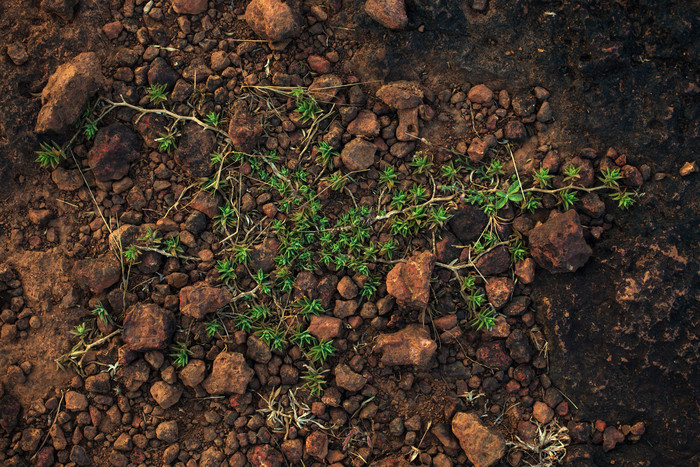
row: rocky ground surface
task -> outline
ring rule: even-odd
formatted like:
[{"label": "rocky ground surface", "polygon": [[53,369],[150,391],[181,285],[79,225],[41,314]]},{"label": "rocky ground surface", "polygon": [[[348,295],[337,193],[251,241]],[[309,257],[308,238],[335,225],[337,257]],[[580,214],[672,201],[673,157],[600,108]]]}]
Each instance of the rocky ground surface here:
[{"label": "rocky ground surface", "polygon": [[[350,1],[46,0],[32,3],[6,0],[0,13],[4,114],[0,119],[2,198],[0,285],[0,459],[4,465],[478,465],[692,465],[698,461],[697,317],[697,162],[693,162],[698,133],[697,13],[689,6],[615,3]],[[628,210],[622,210],[598,177],[618,169],[621,191],[646,193]],[[34,162],[41,144],[55,143],[67,151],[48,171]],[[579,200],[568,206],[561,194],[575,184]],[[522,205],[537,194],[541,205],[528,212]],[[538,183],[535,173],[544,167],[553,178]],[[439,222],[439,206],[451,217]]]}]

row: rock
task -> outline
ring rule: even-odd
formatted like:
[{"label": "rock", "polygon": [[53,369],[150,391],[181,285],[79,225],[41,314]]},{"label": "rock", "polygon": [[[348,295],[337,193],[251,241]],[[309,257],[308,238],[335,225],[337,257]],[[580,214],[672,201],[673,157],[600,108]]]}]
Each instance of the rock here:
[{"label": "rock", "polygon": [[19,66],[27,62],[29,58],[26,48],[24,44],[18,43],[14,43],[7,46],[7,53],[10,58],[15,65]]},{"label": "rock", "polygon": [[188,172],[189,175],[196,178],[209,176],[212,171],[210,163],[210,157],[216,146],[216,136],[212,131],[206,130],[194,123],[190,123],[185,128],[174,155],[175,161]]},{"label": "rock", "polygon": [[45,446],[39,450],[36,457],[37,458],[35,466],[38,467],[52,467],[55,463],[54,448],[50,446]]},{"label": "rock", "polygon": [[58,167],[52,172],[51,177],[59,190],[66,191],[74,191],[82,187],[84,182],[78,169],[70,170],[66,170],[61,167]]},{"label": "rock", "polygon": [[257,35],[266,40],[273,42],[278,42],[294,38],[300,35],[303,22],[301,11],[301,2],[297,0],[252,0],[248,5],[245,12],[245,17],[246,21],[250,27]]},{"label": "rock", "polygon": [[74,16],[75,8],[78,4],[80,0],[41,0],[41,9],[51,14],[55,14],[65,21],[68,22],[72,20]]},{"label": "rock", "polygon": [[396,131],[396,137],[398,141],[414,141],[419,135],[419,112],[418,108],[412,108],[410,109],[401,109],[397,110],[399,122]]},{"label": "rock", "polygon": [[221,287],[212,287],[197,284],[199,285],[185,287],[181,289],[179,294],[180,308],[180,313],[198,320],[204,319],[207,314],[213,313],[227,305],[233,297],[231,293],[228,289]]},{"label": "rock", "polygon": [[99,258],[81,260],[75,263],[73,273],[77,283],[81,285],[86,286],[94,292],[99,294],[118,282],[121,278],[121,265],[116,257],[110,253]]},{"label": "rock", "polygon": [[491,341],[478,348],[477,353],[477,360],[486,366],[495,370],[496,371],[501,370],[505,371],[511,366],[512,360],[507,352],[503,341]]},{"label": "rock", "polygon": [[206,12],[208,7],[208,0],[172,0],[172,6],[174,11],[179,14],[190,14],[195,15]]},{"label": "rock", "polygon": [[358,392],[364,387],[367,382],[367,378],[353,371],[347,364],[341,363],[335,367],[334,372],[336,380],[336,384],[341,388],[353,392]]},{"label": "rock", "polygon": [[682,177],[686,177],[692,174],[693,173],[697,173],[699,170],[697,161],[691,161],[689,162],[685,162],[681,168],[679,172]]},{"label": "rock", "polygon": [[356,118],[347,126],[347,132],[353,135],[369,138],[375,138],[380,134],[381,128],[377,115],[373,112],[367,110],[361,110],[358,114]]},{"label": "rock", "polygon": [[234,103],[231,109],[231,115],[228,133],[232,141],[233,147],[237,151],[249,154],[253,153],[263,132],[263,129],[255,115],[248,111],[246,101],[240,100]]},{"label": "rock", "polygon": [[246,456],[252,467],[281,467],[284,463],[284,459],[281,453],[268,444],[261,445],[257,445],[249,449]]},{"label": "rock", "polygon": [[150,373],[150,365],[142,359],[140,359],[135,362],[119,367],[117,374],[120,379],[120,381],[128,392],[136,392],[144,383],[148,381]]},{"label": "rock", "polygon": [[452,233],[464,244],[470,243],[478,239],[486,226],[488,221],[486,214],[478,207],[473,205],[467,205],[455,211],[452,216],[448,221],[448,226]]},{"label": "rock", "polygon": [[113,442],[114,449],[121,451],[130,451],[133,447],[133,443],[131,437],[127,433],[123,433]]},{"label": "rock", "polygon": [[343,326],[341,319],[335,317],[322,315],[324,316],[311,316],[311,317],[308,329],[309,333],[318,339],[322,339],[326,341],[329,341],[339,336]]},{"label": "rock", "polygon": [[167,120],[164,116],[155,114],[146,114],[136,123],[135,127],[142,138],[146,147],[153,149],[159,147],[159,142],[155,140],[160,137],[161,134],[166,132]]},{"label": "rock", "polygon": [[592,252],[583,237],[583,231],[577,213],[573,210],[569,210],[564,213],[553,211],[548,220],[532,229],[529,235],[529,243],[532,256],[538,265],[553,273],[574,272],[587,262]]},{"label": "rock", "polygon": [[193,388],[199,385],[206,378],[206,366],[205,362],[201,360],[191,359],[185,367],[180,372],[180,378],[184,385]]},{"label": "rock", "polygon": [[512,120],[507,122],[504,130],[504,135],[506,139],[519,143],[525,141],[527,138],[527,133],[525,127],[521,121],[517,120]]},{"label": "rock", "polygon": [[91,462],[85,451],[83,447],[79,445],[74,445],[70,453],[70,460],[78,465],[82,465],[86,466],[91,464]]},{"label": "rock", "polygon": [[534,281],[535,273],[535,262],[532,258],[528,257],[523,260],[518,261],[515,266],[515,274],[518,280],[522,283],[526,285],[531,283]]},{"label": "rock", "polygon": [[214,395],[243,394],[254,375],[253,370],[248,367],[242,354],[235,352],[220,352],[214,361],[211,375],[205,380],[202,386],[209,394]]},{"label": "rock", "polygon": [[481,161],[490,149],[496,146],[497,141],[494,135],[489,134],[483,138],[475,137],[472,141],[467,151],[468,156],[471,161]]},{"label": "rock", "polygon": [[123,324],[123,339],[130,350],[141,352],[166,349],[169,341],[175,331],[176,323],[172,313],[154,304],[146,303],[139,303],[129,307],[126,313]]},{"label": "rock", "polygon": [[515,329],[506,340],[506,345],[509,349],[511,358],[518,363],[526,363],[530,361],[532,354],[532,350],[526,333],[519,329]]},{"label": "rock", "polygon": [[160,440],[171,444],[177,442],[179,438],[178,422],[175,420],[161,422],[156,428],[156,437]]},{"label": "rock", "polygon": [[213,446],[203,451],[200,460],[198,467],[219,467],[224,458],[224,454],[219,450]]},{"label": "rock", "polygon": [[246,344],[247,348],[246,356],[250,359],[258,363],[266,364],[271,360],[272,356],[271,352],[270,347],[266,344],[259,338],[255,336],[250,336],[247,340]]},{"label": "rock", "polygon": [[473,103],[489,106],[492,102],[494,97],[493,91],[484,84],[479,84],[472,87],[467,94],[467,98]]},{"label": "rock", "polygon": [[513,280],[507,277],[496,277],[488,279],[485,287],[489,303],[497,310],[507,304],[514,289],[514,284]]},{"label": "rock", "polygon": [[452,421],[452,431],[459,441],[462,448],[471,462],[477,467],[488,467],[495,464],[505,453],[506,445],[501,435],[497,432],[484,426],[477,415],[473,413],[458,412],[454,417]]},{"label": "rock", "polygon": [[554,416],[554,412],[553,409],[543,402],[538,401],[534,403],[533,410],[533,416],[539,423],[544,425],[550,422]]},{"label": "rock", "polygon": [[308,89],[309,94],[320,102],[331,102],[335,98],[342,83],[342,79],[333,74],[326,74],[315,78]]},{"label": "rock", "polygon": [[109,373],[103,373],[101,372],[96,375],[88,376],[85,380],[85,388],[88,392],[100,394],[107,394],[111,392],[110,377]]},{"label": "rock", "polygon": [[301,440],[297,438],[298,439],[289,439],[283,442],[280,447],[281,447],[282,452],[287,460],[291,465],[298,465],[301,460],[303,456],[303,445]]},{"label": "rock", "polygon": [[429,251],[423,251],[422,253],[415,255],[405,262],[397,264],[388,274],[386,280],[387,292],[396,298],[396,303],[400,306],[410,309],[426,309],[430,298],[430,279],[435,262],[437,258]]},{"label": "rock", "polygon": [[337,318],[344,319],[354,315],[357,310],[359,306],[358,302],[355,300],[350,300],[346,301],[342,300],[336,300],[335,306],[333,311],[333,315]]},{"label": "rock", "polygon": [[408,20],[405,7],[404,0],[367,0],[364,7],[366,13],[373,19],[387,28],[397,30],[404,29],[408,24]]},{"label": "rock", "polygon": [[625,438],[624,434],[619,430],[613,426],[609,426],[604,429],[603,435],[603,451],[608,452],[615,448],[618,443],[624,442]]},{"label": "rock", "polygon": [[175,88],[175,86],[180,76],[168,63],[163,57],[156,57],[150,64],[147,76],[149,85],[165,85],[167,92],[172,92]]},{"label": "rock", "polygon": [[535,97],[531,93],[527,92],[520,93],[513,97],[512,102],[512,106],[514,111],[517,116],[522,117],[526,117],[530,115],[535,111],[537,104]]},{"label": "rock", "polygon": [[37,118],[35,131],[41,134],[50,132],[62,134],[71,129],[80,117],[88,100],[104,86],[104,80],[99,59],[94,52],[86,52],[77,56],[69,62],[59,66],[49,80],[42,92],[42,107]]},{"label": "rock", "polygon": [[153,398],[161,408],[168,409],[177,403],[180,399],[184,389],[179,385],[170,385],[163,381],[158,381],[151,386],[150,393]]},{"label": "rock", "polygon": [[367,140],[357,137],[345,145],[341,153],[341,159],[348,170],[353,171],[364,170],[370,168],[374,163],[374,158],[377,148]]},{"label": "rock", "polygon": [[331,63],[325,58],[321,56],[317,55],[310,55],[307,59],[310,69],[316,73],[321,74],[326,74],[330,72],[331,68]]},{"label": "rock", "polygon": [[190,207],[204,214],[211,219],[215,217],[219,212],[219,206],[221,199],[220,195],[216,194],[212,194],[204,191],[201,191],[196,194],[190,203]]},{"label": "rock", "polygon": [[305,444],[306,453],[322,462],[328,454],[328,437],[323,431],[315,431],[307,436]]},{"label": "rock", "polygon": [[346,300],[350,300],[356,298],[359,292],[359,289],[352,279],[348,276],[344,276],[338,283],[337,288],[338,293]]},{"label": "rock", "polygon": [[66,409],[73,412],[80,412],[86,410],[88,406],[88,402],[86,396],[78,392],[74,391],[68,391],[65,396]]},{"label": "rock", "polygon": [[38,448],[41,441],[42,435],[42,431],[36,428],[25,428],[22,433],[22,437],[19,444],[20,449],[28,453],[35,453]]},{"label": "rock", "polygon": [[88,162],[97,180],[102,181],[118,180],[128,175],[130,164],[139,158],[140,142],[137,134],[121,123],[114,123],[106,127],[99,129],[95,138],[93,146],[88,155]]},{"label": "rock", "polygon": [[253,247],[250,256],[250,267],[252,271],[262,270],[263,272],[268,273],[275,269],[276,265],[274,259],[277,255],[280,245],[277,239],[272,237],[268,237],[260,244]]},{"label": "rock", "polygon": [[489,276],[499,274],[508,270],[511,259],[507,249],[505,246],[499,246],[477,258],[475,262],[475,265],[482,275]]},{"label": "rock", "polygon": [[400,331],[390,334],[382,334],[378,336],[374,350],[376,352],[383,352],[381,360],[385,365],[412,365],[420,367],[427,367],[435,353],[437,349],[437,345],[431,338],[427,329],[419,325],[410,325]]},{"label": "rock", "polygon": [[29,209],[27,216],[32,223],[39,226],[45,226],[54,216],[51,210],[47,209]]},{"label": "rock", "polygon": [[410,81],[396,81],[383,86],[377,91],[376,96],[387,105],[394,110],[408,109],[415,108],[422,104],[424,94],[418,83]]},{"label": "rock", "polygon": [[21,408],[20,404],[13,396],[6,394],[0,400],[0,427],[8,434],[16,427]]}]

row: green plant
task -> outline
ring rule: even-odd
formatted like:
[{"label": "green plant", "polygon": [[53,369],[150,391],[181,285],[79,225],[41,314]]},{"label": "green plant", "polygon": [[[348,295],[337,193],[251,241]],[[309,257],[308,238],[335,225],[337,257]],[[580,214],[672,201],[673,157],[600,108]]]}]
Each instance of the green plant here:
[{"label": "green plant", "polygon": [[158,149],[163,152],[169,153],[176,148],[176,143],[175,139],[176,135],[173,131],[166,133],[160,133],[158,138],[156,138],[153,140],[159,143]]},{"label": "green plant", "polygon": [[477,331],[482,329],[491,330],[495,324],[495,316],[493,311],[490,307],[481,310],[475,313],[475,317],[470,323]]},{"label": "green plant", "polygon": [[427,189],[422,185],[414,183],[412,187],[408,193],[409,199],[414,203],[419,203],[427,200],[428,194]]},{"label": "green plant", "polygon": [[503,168],[504,164],[500,161],[494,159],[490,163],[486,171],[486,175],[491,178],[495,178],[496,176],[505,174]]},{"label": "green plant", "polygon": [[516,239],[510,246],[509,249],[511,256],[513,262],[517,262],[517,261],[525,259],[528,253],[527,249],[525,247],[520,239]]},{"label": "green plant", "polygon": [[378,287],[380,283],[380,277],[376,276],[369,275],[365,283],[362,287],[360,291],[360,295],[364,300],[369,300],[377,293]]},{"label": "green plant", "polygon": [[234,323],[235,327],[241,330],[249,333],[252,327],[252,322],[251,317],[247,314],[239,314],[234,317]]},{"label": "green plant", "polygon": [[619,188],[618,181],[622,179],[622,176],[619,169],[602,168],[601,173],[602,177],[599,177],[599,180],[603,182],[605,186],[616,189]]},{"label": "green plant", "polygon": [[271,310],[266,305],[262,304],[258,304],[250,308],[248,315],[255,321],[260,321],[260,322],[264,321],[269,318],[271,314]]},{"label": "green plant", "polygon": [[222,330],[223,330],[223,325],[217,320],[212,320],[214,321],[207,322],[205,325],[205,329],[207,336],[211,338],[212,337]]},{"label": "green plant", "polygon": [[396,171],[393,166],[386,166],[384,170],[379,173],[379,177],[380,183],[384,185],[388,190],[392,190],[395,184],[398,177],[398,173]]},{"label": "green plant", "polygon": [[232,250],[233,257],[236,262],[240,264],[248,264],[251,258],[250,247],[240,244],[234,246]]},{"label": "green plant", "polygon": [[225,231],[227,227],[235,224],[236,212],[234,208],[227,202],[224,206],[219,206],[219,214],[215,215],[214,220],[215,225],[221,230]]},{"label": "green plant", "polygon": [[618,207],[624,210],[629,209],[636,201],[635,196],[637,196],[636,193],[634,194],[624,191],[619,191],[609,196],[614,200],[618,202]]},{"label": "green plant", "polygon": [[516,203],[522,202],[524,198],[521,192],[521,186],[519,181],[515,181],[504,191],[497,191],[495,194],[496,201],[494,204],[496,210],[499,210],[505,207],[509,201]]},{"label": "green plant", "polygon": [[316,159],[317,163],[331,170],[334,169],[333,158],[339,156],[339,154],[329,143],[325,141],[321,141],[316,148],[318,155]]},{"label": "green plant", "polygon": [[190,356],[192,355],[192,351],[188,348],[186,343],[181,341],[177,341],[171,348],[172,354],[171,352],[170,357],[174,359],[174,364],[177,368],[181,368],[187,365],[189,361]]},{"label": "green plant", "polygon": [[217,261],[215,268],[217,270],[219,277],[224,283],[228,284],[232,280],[236,278],[236,269],[235,265],[229,258],[225,258],[225,259]]},{"label": "green plant", "polygon": [[319,107],[316,99],[309,95],[303,88],[298,87],[292,90],[292,94],[296,100],[296,110],[300,115],[301,120],[307,122],[315,120],[322,111]]},{"label": "green plant", "polygon": [[110,325],[114,323],[114,321],[112,317],[104,306],[100,301],[95,308],[90,312],[100,320],[106,325]]},{"label": "green plant", "polygon": [[430,161],[428,155],[419,152],[414,156],[414,160],[409,165],[415,169],[416,173],[423,174],[429,172],[433,165]]},{"label": "green plant", "polygon": [[578,167],[573,165],[569,165],[564,171],[564,181],[567,182],[571,182],[576,180],[580,178],[580,173],[581,167]]},{"label": "green plant", "polygon": [[37,156],[36,160],[42,168],[48,168],[55,169],[60,162],[60,160],[65,158],[66,156],[65,152],[57,143],[53,142],[49,144],[45,142],[40,145],[40,150],[36,152]]},{"label": "green plant", "polygon": [[394,254],[398,248],[398,244],[395,239],[390,239],[385,242],[379,244],[379,254],[390,260],[392,259]]},{"label": "green plant", "polygon": [[476,289],[472,289],[471,293],[467,298],[467,306],[472,312],[476,312],[486,301],[486,299],[483,293]]},{"label": "green plant", "polygon": [[331,190],[336,191],[341,191],[345,186],[347,182],[347,178],[343,176],[340,172],[336,172],[323,179],[330,185]]},{"label": "green plant", "polygon": [[441,171],[442,175],[451,183],[454,182],[457,177],[459,170],[455,168],[454,164],[451,160],[449,163],[442,166]]},{"label": "green plant", "polygon": [[97,125],[95,121],[91,119],[87,118],[85,122],[83,128],[83,133],[88,140],[92,140],[95,136],[97,132]]},{"label": "green plant", "polygon": [[131,265],[136,264],[140,256],[141,252],[136,245],[130,245],[127,249],[123,251],[122,255],[127,264]]},{"label": "green plant", "polygon": [[435,228],[439,228],[443,227],[445,223],[449,220],[451,216],[447,213],[447,209],[443,206],[439,206],[438,208],[432,207],[430,211],[428,223],[431,227]]},{"label": "green plant", "polygon": [[145,234],[141,237],[137,239],[140,242],[144,243],[147,247],[151,247],[160,245],[163,239],[159,236],[159,232],[154,230],[150,227],[148,227]]},{"label": "green plant", "polygon": [[302,330],[300,325],[293,333],[291,338],[291,342],[301,348],[306,347],[314,343],[315,339],[308,330]]},{"label": "green plant", "polygon": [[304,383],[303,387],[309,390],[311,396],[320,397],[323,393],[323,391],[327,384],[324,375],[330,370],[321,370],[309,365],[303,365],[307,369],[301,374],[301,378]]},{"label": "green plant", "polygon": [[271,295],[272,291],[269,279],[269,275],[265,273],[261,270],[258,270],[253,276],[253,278],[256,282],[260,288],[261,292],[266,295]]},{"label": "green plant", "polygon": [[163,243],[163,250],[168,253],[172,256],[176,256],[185,252],[180,244],[180,240],[179,236],[172,236],[165,239]]},{"label": "green plant", "polygon": [[404,191],[398,191],[394,193],[390,202],[390,207],[395,210],[400,210],[404,208],[408,202],[408,193]]},{"label": "green plant", "polygon": [[147,96],[151,103],[157,105],[167,100],[167,84],[161,84],[159,85],[155,84],[151,84],[147,92]]},{"label": "green plant", "polygon": [[576,190],[569,189],[565,189],[560,192],[560,196],[562,205],[565,211],[573,206],[578,200],[577,194]]},{"label": "green plant", "polygon": [[312,362],[320,362],[322,365],[328,357],[334,355],[335,351],[332,341],[326,341],[321,339],[309,348],[308,355]]},{"label": "green plant", "polygon": [[534,182],[544,189],[550,186],[549,180],[555,177],[549,173],[549,169],[545,168],[541,168],[535,171],[533,176]]},{"label": "green plant", "polygon": [[204,117],[204,122],[208,125],[213,127],[217,127],[219,125],[220,121],[220,117],[219,113],[214,112],[210,112]]},{"label": "green plant", "polygon": [[87,324],[83,322],[75,327],[74,329],[70,331],[71,334],[81,339],[81,340],[85,338],[90,334],[90,330],[87,326]]},{"label": "green plant", "polygon": [[317,316],[324,311],[323,307],[319,299],[311,299],[307,297],[304,297],[298,301],[297,300],[296,307],[297,311],[307,320],[309,319],[312,314]]},{"label": "green plant", "polygon": [[257,331],[256,334],[265,344],[269,346],[271,350],[283,351],[286,344],[285,332],[280,329],[274,328],[262,328]]}]

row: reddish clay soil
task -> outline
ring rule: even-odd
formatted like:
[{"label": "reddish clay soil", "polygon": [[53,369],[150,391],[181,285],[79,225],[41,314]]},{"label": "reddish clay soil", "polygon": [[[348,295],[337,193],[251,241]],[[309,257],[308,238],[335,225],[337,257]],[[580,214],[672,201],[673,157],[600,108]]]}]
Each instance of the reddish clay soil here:
[{"label": "reddish clay soil", "polygon": [[[700,465],[698,282],[698,188],[700,9],[690,2],[490,0],[208,0],[0,0],[0,404],[0,465],[92,465],[263,466],[278,465],[511,465]],[[54,144],[64,152],[48,168],[39,165],[37,152]],[[626,210],[618,205],[624,192],[636,202]]]}]

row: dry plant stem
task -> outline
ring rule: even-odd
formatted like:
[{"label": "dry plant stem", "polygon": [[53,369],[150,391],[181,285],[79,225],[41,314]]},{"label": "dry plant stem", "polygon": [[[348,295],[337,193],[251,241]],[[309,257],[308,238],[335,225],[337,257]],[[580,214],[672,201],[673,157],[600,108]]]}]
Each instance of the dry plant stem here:
[{"label": "dry plant stem", "polygon": [[38,453],[43,447],[48,439],[51,430],[56,423],[59,414],[61,410],[61,406],[64,400],[65,395],[63,391],[61,391],[61,397],[59,401],[56,409],[56,413],[53,418],[51,423],[43,440],[33,455],[30,459],[35,459]]}]

